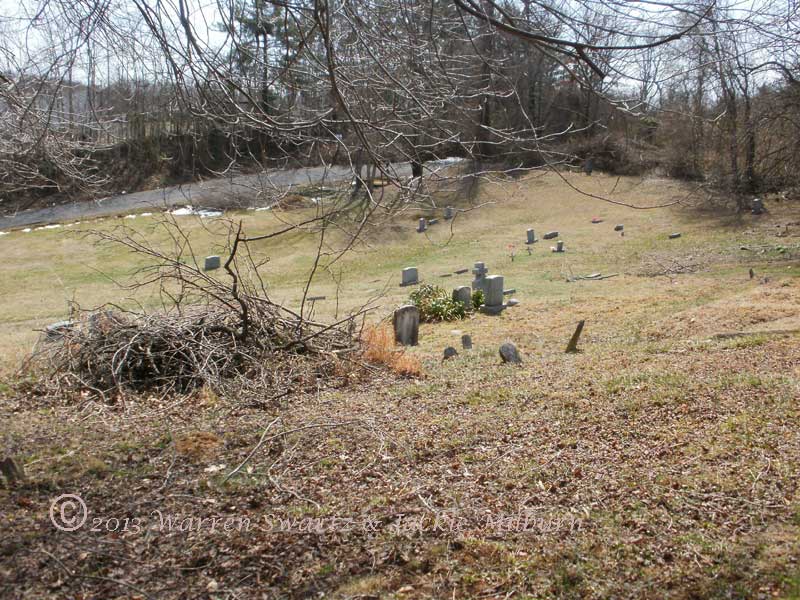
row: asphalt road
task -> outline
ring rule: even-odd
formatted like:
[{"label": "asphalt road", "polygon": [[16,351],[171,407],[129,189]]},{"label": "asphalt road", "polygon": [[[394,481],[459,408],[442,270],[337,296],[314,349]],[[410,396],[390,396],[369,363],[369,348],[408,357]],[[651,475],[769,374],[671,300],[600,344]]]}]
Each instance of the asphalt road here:
[{"label": "asphalt road", "polygon": [[[39,209],[26,210],[0,216],[0,231],[26,227],[124,214],[150,209],[158,210],[179,206],[190,205],[194,207],[223,208],[261,206],[265,204],[260,194],[263,189],[285,190],[294,186],[319,185],[348,180],[352,175],[351,168],[342,166],[318,167],[267,171],[253,175],[242,175],[153,190],[117,195],[94,201],[65,204]],[[409,163],[398,163],[391,166],[399,176],[404,177],[412,174]]]}]

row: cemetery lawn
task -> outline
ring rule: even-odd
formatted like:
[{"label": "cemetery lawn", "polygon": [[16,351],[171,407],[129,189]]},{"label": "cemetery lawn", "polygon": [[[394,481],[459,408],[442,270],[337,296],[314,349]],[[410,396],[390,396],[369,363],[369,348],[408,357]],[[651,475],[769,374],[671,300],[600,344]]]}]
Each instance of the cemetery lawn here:
[{"label": "cemetery lawn", "polygon": [[[501,274],[521,303],[497,316],[474,315],[460,322],[421,325],[419,346],[407,351],[422,361],[425,377],[405,380],[383,370],[349,387],[290,397],[266,405],[249,398],[219,398],[207,388],[185,397],[131,399],[112,405],[46,402],[29,393],[16,368],[40,335],[33,330],[67,317],[70,301],[87,308],[107,302],[156,308],[159,298],[151,292],[121,292],[117,285],[145,262],[116,247],[101,247],[73,231],[87,225],[0,235],[5,259],[0,267],[0,402],[4,451],[21,456],[29,480],[0,492],[0,596],[11,598],[306,598],[800,598],[800,204],[767,198],[767,215],[722,215],[700,210],[692,188],[670,180],[563,175],[585,191],[636,205],[682,204],[653,210],[636,210],[581,196],[552,173],[482,186],[474,203],[443,200],[461,209],[492,202],[418,235],[415,212],[373,231],[333,269],[340,280],[339,313],[376,298],[372,321],[387,318],[411,290],[398,287],[402,267],[417,266],[423,281],[450,288],[471,283],[470,274],[438,277],[484,260],[491,274]],[[297,308],[317,239],[297,233],[293,240],[259,244],[254,251],[271,259],[263,270],[273,300]],[[77,531],[57,531],[50,519],[51,500],[62,494],[79,494],[88,507],[89,521]],[[309,217],[310,209],[235,214],[254,235]],[[224,251],[212,234],[223,222],[183,218],[198,257]],[[328,297],[315,308],[318,319],[334,317],[337,284],[328,273],[317,277],[309,293]],[[153,216],[88,224],[105,230],[124,224],[163,241]],[[554,241],[538,241],[528,255],[524,231],[533,226],[538,237],[557,229],[568,251],[550,253]],[[500,365],[498,345],[513,340],[522,355],[522,366]],[[564,354],[566,343],[579,320],[587,320],[578,354]],[[265,441],[235,476],[225,479],[261,441]],[[461,333],[471,333],[474,349],[461,350]],[[442,350],[452,344],[459,356],[442,362]],[[566,281],[598,272],[609,279]],[[624,237],[612,229],[624,223]]]}]

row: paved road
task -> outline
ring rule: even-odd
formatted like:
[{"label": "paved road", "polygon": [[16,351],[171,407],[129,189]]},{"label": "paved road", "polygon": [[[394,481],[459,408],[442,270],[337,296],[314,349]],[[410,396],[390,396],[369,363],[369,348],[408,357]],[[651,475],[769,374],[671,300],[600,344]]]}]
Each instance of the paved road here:
[{"label": "paved road", "polygon": [[[115,196],[93,201],[59,205],[41,209],[34,209],[0,215],[0,231],[30,226],[130,213],[147,209],[160,209],[191,204],[195,207],[213,207],[224,208],[263,205],[264,201],[259,201],[259,191],[266,189],[284,190],[293,186],[325,184],[349,179],[353,174],[348,167],[336,166],[331,168],[313,167],[263,172],[255,175],[242,175],[159,189]],[[406,163],[392,164],[398,176],[404,177],[411,174],[410,164]]]}]

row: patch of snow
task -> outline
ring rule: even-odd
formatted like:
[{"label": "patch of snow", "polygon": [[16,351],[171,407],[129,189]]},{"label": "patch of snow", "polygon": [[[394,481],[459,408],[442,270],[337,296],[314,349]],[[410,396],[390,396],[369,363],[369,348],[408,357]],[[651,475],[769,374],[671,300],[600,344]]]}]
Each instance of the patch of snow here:
[{"label": "patch of snow", "polygon": [[9,232],[1,231],[0,232],[0,236],[4,235],[8,235]]},{"label": "patch of snow", "polygon": [[445,157],[447,158],[431,161],[430,162],[437,165],[443,165],[454,164],[465,161],[467,159],[460,157]]},{"label": "patch of snow", "polygon": [[62,226],[59,224],[48,224],[50,225],[40,226],[42,227],[37,227],[36,230],[40,230],[53,229],[59,228]]},{"label": "patch of snow", "polygon": [[23,232],[28,233],[32,231],[32,229],[30,228],[26,228],[22,230]]},{"label": "patch of snow", "polygon": [[149,212],[145,212],[141,213],[142,218],[143,217],[147,217],[152,216],[153,213]]},{"label": "patch of snow", "polygon": [[123,217],[126,219],[134,219],[138,216],[134,214],[130,214]]},{"label": "patch of snow", "polygon": [[198,216],[202,218],[209,218],[220,217],[224,214],[222,210],[195,208],[191,205],[185,205],[187,206],[170,211],[172,215],[179,216]]}]

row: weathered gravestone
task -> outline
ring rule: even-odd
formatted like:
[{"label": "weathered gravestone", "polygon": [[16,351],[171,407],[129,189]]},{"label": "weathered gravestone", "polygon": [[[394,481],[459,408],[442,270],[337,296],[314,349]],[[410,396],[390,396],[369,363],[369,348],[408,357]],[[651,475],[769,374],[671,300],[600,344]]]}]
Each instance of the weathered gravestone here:
[{"label": "weathered gravestone", "polygon": [[220,256],[206,256],[204,263],[204,270],[207,271],[214,270],[220,268],[221,264]]},{"label": "weathered gravestone", "polygon": [[504,280],[503,276],[496,275],[486,277],[484,291],[485,298],[484,303],[479,310],[486,314],[498,314],[504,309],[503,300],[503,286]]},{"label": "weathered gravestone", "polygon": [[764,210],[763,200],[758,198],[754,198],[752,202],[752,214],[758,215],[763,214]]},{"label": "weathered gravestone", "polygon": [[559,232],[557,231],[552,231],[547,233],[542,237],[546,240],[554,239],[559,236]]},{"label": "weathered gravestone", "polygon": [[457,351],[454,347],[450,346],[449,346],[444,349],[443,356],[443,360],[446,360],[454,357],[458,355]]},{"label": "weathered gravestone", "polygon": [[454,211],[453,207],[447,206],[449,207],[445,207],[444,213],[444,217],[447,221],[448,220],[452,219],[454,215]]},{"label": "weathered gravestone", "polygon": [[536,242],[534,229],[527,229],[527,239],[526,244],[530,245]]},{"label": "weathered gravestone", "polygon": [[620,232],[624,230],[624,225],[620,224],[616,224],[614,228],[614,231]]},{"label": "weathered gravestone", "polygon": [[488,270],[483,262],[476,262],[472,271],[474,278],[472,285],[472,290],[482,290],[485,294],[485,285],[486,275],[488,272]]},{"label": "weathered gravestone", "polygon": [[406,286],[414,285],[418,284],[418,269],[414,267],[403,268],[402,275],[401,286],[405,287]]},{"label": "weathered gravestone", "polygon": [[561,253],[565,252],[564,243],[561,239],[557,243],[556,247],[553,247],[552,250],[554,252]]},{"label": "weathered gravestone", "polygon": [[455,302],[459,302],[463,304],[465,309],[468,310],[472,309],[472,300],[471,296],[472,292],[471,288],[468,286],[461,286],[454,289],[452,293],[452,298]]},{"label": "weathered gravestone", "polygon": [[417,229],[418,233],[421,233],[427,230],[427,223],[425,218],[419,218],[418,225]]},{"label": "weathered gravestone", "polygon": [[516,347],[513,343],[509,342],[505,342],[500,346],[499,351],[500,356],[504,363],[508,363],[519,364],[522,362],[518,351]]},{"label": "weathered gravestone", "polygon": [[675,239],[680,238],[682,234],[677,232],[669,235],[669,239]]},{"label": "weathered gravestone", "polygon": [[395,310],[393,317],[393,322],[395,341],[400,344],[406,346],[414,346],[418,345],[419,324],[419,309],[413,305],[404,305]]},{"label": "weathered gravestone", "polygon": [[591,158],[587,158],[584,164],[584,172],[589,176],[591,176],[594,169],[594,160]]},{"label": "weathered gravestone", "polygon": [[461,340],[463,349],[472,349],[472,339],[470,335],[466,334],[463,334]]}]

